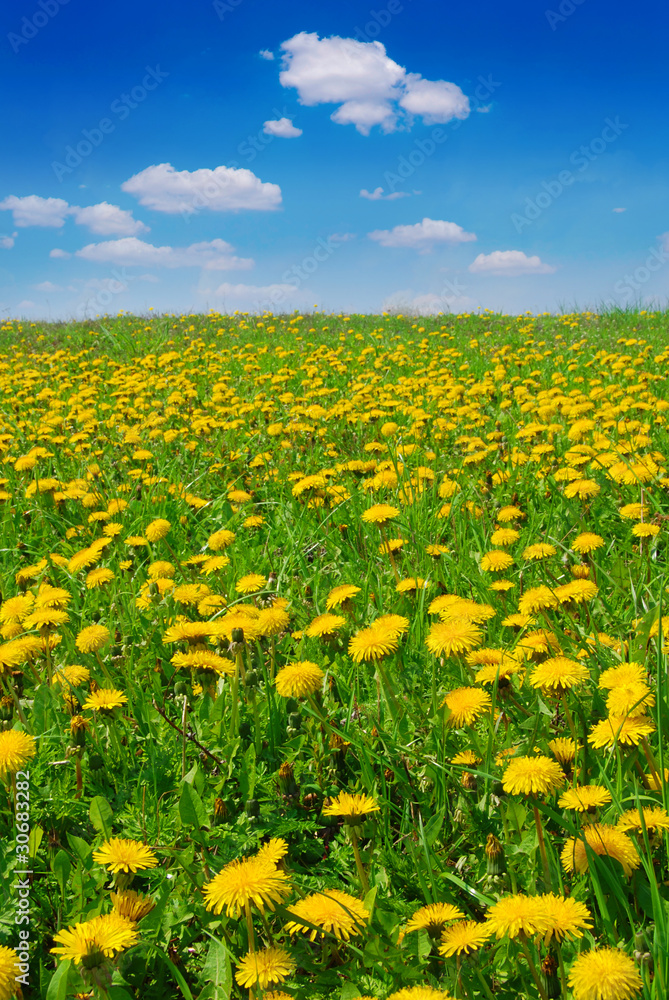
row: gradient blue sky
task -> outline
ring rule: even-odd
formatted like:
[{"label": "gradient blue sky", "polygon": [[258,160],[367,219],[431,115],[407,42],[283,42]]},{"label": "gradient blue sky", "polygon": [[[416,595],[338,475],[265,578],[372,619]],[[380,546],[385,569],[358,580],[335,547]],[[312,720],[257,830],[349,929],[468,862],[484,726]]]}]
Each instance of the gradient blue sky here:
[{"label": "gradient blue sky", "polygon": [[129,311],[302,310],[377,312],[385,308],[422,311],[554,311],[608,303],[666,302],[669,279],[669,218],[666,45],[669,13],[665,0],[648,0],[635,7],[606,0],[445,3],[441,0],[328,0],[276,3],[270,0],[148,0],[100,5],[79,0],[20,0],[3,10],[0,40],[5,149],[0,168],[0,315],[56,319]]}]

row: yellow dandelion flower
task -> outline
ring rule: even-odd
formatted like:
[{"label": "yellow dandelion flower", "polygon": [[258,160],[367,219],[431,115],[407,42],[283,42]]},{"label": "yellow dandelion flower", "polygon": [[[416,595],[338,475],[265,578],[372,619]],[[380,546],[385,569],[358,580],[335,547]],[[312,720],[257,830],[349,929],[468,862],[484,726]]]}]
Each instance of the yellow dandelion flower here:
[{"label": "yellow dandelion flower", "polygon": [[533,757],[523,756],[513,759],[506,768],[502,778],[502,784],[505,791],[510,794],[537,795],[548,795],[565,782],[565,775],[558,763],[543,755],[538,755]]},{"label": "yellow dandelion flower", "polygon": [[669,830],[669,815],[666,810],[661,807],[641,807],[641,814],[638,809],[631,809],[622,814],[616,825],[619,830],[626,832],[632,830],[641,831],[645,825],[647,831],[662,831]]},{"label": "yellow dandelion flower", "polygon": [[582,500],[585,500],[595,496],[601,491],[601,487],[596,481],[588,479],[575,479],[566,486],[564,493],[565,497],[569,499],[576,497]]},{"label": "yellow dandelion flower", "polygon": [[138,939],[138,933],[133,923],[115,912],[103,916],[99,916],[60,931],[53,936],[58,945],[50,950],[62,960],[71,959],[78,964],[83,964],[87,969],[103,964],[104,958],[110,958],[136,943]]},{"label": "yellow dandelion flower", "polygon": [[568,981],[573,993],[574,1000],[631,1000],[643,990],[643,982],[636,965],[633,960],[617,948],[603,947],[581,953],[573,964],[569,972]]},{"label": "yellow dandelion flower", "polygon": [[36,755],[36,742],[33,736],[15,729],[10,729],[0,732],[0,775],[12,774],[25,768],[25,765]]},{"label": "yellow dandelion flower", "polygon": [[522,615],[530,615],[536,612],[544,609],[556,607],[558,604],[558,599],[555,595],[552,589],[545,585],[541,585],[536,587],[528,589],[522,596],[519,601],[519,613]]},{"label": "yellow dandelion flower", "polygon": [[144,896],[133,890],[121,890],[123,891],[113,892],[110,895],[114,912],[133,923],[137,923],[155,907],[155,902],[149,897]]},{"label": "yellow dandelion flower", "polygon": [[487,924],[469,920],[462,920],[447,928],[442,932],[439,953],[445,957],[452,957],[456,955],[468,954],[479,949],[489,938],[493,932],[491,927]]},{"label": "yellow dandelion flower", "polygon": [[660,531],[660,527],[654,524],[643,522],[633,525],[632,532],[634,536],[641,539],[654,537],[658,535]]},{"label": "yellow dandelion flower", "polygon": [[361,515],[362,522],[374,524],[383,525],[395,517],[399,514],[399,509],[387,504],[378,504],[372,506]]},{"label": "yellow dandelion flower", "polygon": [[18,985],[16,981],[16,976],[19,971],[18,967],[20,963],[19,955],[14,949],[3,946],[0,946],[0,1000],[7,1000],[16,994]]},{"label": "yellow dandelion flower", "polygon": [[627,746],[636,746],[646,736],[655,730],[654,724],[644,716],[610,716],[593,726],[588,737],[588,742],[597,749],[613,747],[617,743]]},{"label": "yellow dandelion flower", "polygon": [[494,550],[487,551],[482,557],[480,565],[483,572],[500,572],[505,570],[514,564],[514,560],[512,556],[502,550]]},{"label": "yellow dandelion flower", "polygon": [[300,697],[314,693],[321,688],[325,677],[323,670],[316,663],[304,660],[288,664],[279,670],[274,681],[278,694],[282,697]]},{"label": "yellow dandelion flower", "polygon": [[581,554],[587,554],[600,548],[605,544],[603,537],[595,533],[589,532],[583,532],[575,537],[571,545],[571,550]]},{"label": "yellow dandelion flower", "polygon": [[239,579],[235,586],[236,592],[242,594],[250,594],[255,593],[263,589],[266,585],[268,581],[266,577],[260,574],[251,573],[244,576]]},{"label": "yellow dandelion flower", "polygon": [[447,721],[449,726],[456,728],[473,724],[479,716],[490,709],[492,704],[490,695],[484,689],[473,687],[462,687],[449,692],[445,697],[440,707],[446,707],[451,711]]},{"label": "yellow dandelion flower", "polygon": [[487,926],[490,932],[495,934],[498,939],[505,937],[514,938],[523,933],[529,936],[546,933],[548,922],[543,910],[541,897],[518,894],[503,897],[490,907],[486,913]]},{"label": "yellow dandelion flower", "polygon": [[562,794],[558,800],[558,807],[569,810],[583,812],[606,805],[612,801],[611,793],[604,786],[589,784],[570,788]]},{"label": "yellow dandelion flower", "polygon": [[559,656],[549,658],[535,667],[530,675],[529,680],[531,685],[544,691],[558,693],[566,689],[583,684],[590,679],[590,673],[586,666],[578,661]]},{"label": "yellow dandelion flower", "polygon": [[573,739],[565,738],[556,738],[548,743],[549,748],[559,762],[564,765],[568,764],[575,759],[577,747]]},{"label": "yellow dandelion flower", "polygon": [[110,639],[110,631],[104,626],[100,624],[93,624],[82,629],[78,634],[76,638],[76,646],[82,653],[96,652],[102,648]]},{"label": "yellow dandelion flower", "polygon": [[451,903],[433,903],[416,910],[404,928],[404,934],[423,929],[427,930],[430,935],[437,936],[442,930],[446,923],[464,918],[464,913]]},{"label": "yellow dandelion flower", "polygon": [[335,889],[328,889],[305,897],[296,904],[288,908],[291,918],[284,927],[290,933],[302,933],[308,936],[313,942],[317,936],[334,935],[337,939],[347,941],[353,936],[362,932],[370,916],[369,912],[361,901],[345,892]]},{"label": "yellow dandelion flower", "polygon": [[350,639],[348,646],[348,653],[356,663],[363,661],[379,659],[395,651],[399,644],[399,635],[396,630],[373,626],[357,632],[355,636]]},{"label": "yellow dandelion flower", "polygon": [[557,550],[555,546],[547,543],[538,543],[527,547],[523,552],[523,558],[529,560],[539,560],[550,557],[556,554]]},{"label": "yellow dandelion flower", "polygon": [[153,543],[162,540],[169,532],[171,528],[170,522],[165,519],[159,518],[152,521],[145,530],[144,535],[148,542]]},{"label": "yellow dandelion flower", "polygon": [[[288,951],[280,947],[269,947],[259,951],[250,952],[237,963],[236,981],[241,986],[250,990],[257,986],[264,992],[269,985],[276,983],[281,983],[291,974],[295,967]],[[272,995],[265,992],[264,997]]]},{"label": "yellow dandelion flower", "polygon": [[98,711],[110,711],[127,703],[128,699],[122,691],[116,689],[98,688],[95,692],[91,693],[82,707],[85,709],[90,709]]},{"label": "yellow dandelion flower", "polygon": [[607,697],[606,706],[610,716],[622,716],[626,715],[637,716],[643,715],[647,709],[655,705],[655,698],[653,694],[645,683],[632,683],[618,686],[610,690]]},{"label": "yellow dandelion flower", "polygon": [[645,684],[647,675],[645,667],[641,663],[635,662],[627,662],[603,671],[599,678],[598,685],[599,689],[614,689],[619,686],[624,686],[634,684]]},{"label": "yellow dandelion flower", "polygon": [[207,543],[208,548],[212,551],[219,551],[229,546],[234,541],[236,536],[234,532],[226,529],[219,529],[210,536]]},{"label": "yellow dandelion flower", "polygon": [[287,875],[276,867],[271,861],[262,857],[251,857],[232,861],[227,865],[209,882],[203,887],[206,908],[219,915],[225,907],[226,915],[237,917],[244,911],[247,904],[254,904],[262,913],[266,907],[273,911],[275,903],[282,903],[290,892],[290,883]]},{"label": "yellow dandelion flower", "polygon": [[626,834],[616,827],[608,824],[597,823],[587,825],[582,828],[580,837],[568,837],[561,853],[561,862],[566,872],[574,871],[581,874],[588,870],[588,856],[585,844],[598,856],[609,856],[620,863],[625,874],[629,876],[641,863],[634,843]]},{"label": "yellow dandelion flower", "polygon": [[152,849],[140,842],[131,839],[111,838],[103,843],[101,848],[93,852],[93,859],[96,863],[106,866],[109,872],[116,874],[120,872],[127,873],[133,873],[154,867],[158,864],[158,860]]},{"label": "yellow dandelion flower", "polygon": [[492,534],[490,540],[493,545],[505,547],[516,542],[520,536],[519,532],[512,528],[497,528]]},{"label": "yellow dandelion flower", "polygon": [[328,805],[323,806],[323,815],[343,817],[345,822],[350,825],[356,825],[364,817],[381,809],[373,798],[363,793],[353,794],[341,791]]},{"label": "yellow dandelion flower", "polygon": [[328,637],[333,635],[346,624],[346,619],[342,616],[326,613],[318,616],[312,621],[305,631],[305,635],[309,637]]},{"label": "yellow dandelion flower", "polygon": [[425,642],[429,650],[437,656],[448,657],[455,654],[468,652],[482,642],[483,634],[480,629],[467,618],[452,618],[431,626]]},{"label": "yellow dandelion flower", "polygon": [[361,588],[355,585],[347,584],[343,584],[337,586],[331,590],[326,599],[326,610],[330,611],[338,607],[348,601],[361,591]]}]

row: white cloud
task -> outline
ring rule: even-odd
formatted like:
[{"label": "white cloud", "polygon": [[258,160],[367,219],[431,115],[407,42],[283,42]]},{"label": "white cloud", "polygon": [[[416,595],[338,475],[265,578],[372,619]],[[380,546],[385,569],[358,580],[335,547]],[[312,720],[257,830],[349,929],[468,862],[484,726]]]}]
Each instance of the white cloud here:
[{"label": "white cloud", "polygon": [[613,212],[618,213],[622,213],[626,211],[626,207],[617,207],[613,209]]},{"label": "white cloud", "polygon": [[50,251],[49,256],[56,259],[69,259],[72,255],[68,252],[58,248],[55,248]]},{"label": "white cloud", "polygon": [[263,49],[259,51],[259,56],[265,60],[271,61],[274,60],[274,53],[267,49]]},{"label": "white cloud", "polygon": [[145,273],[147,274],[138,275],[137,280],[143,281],[149,283],[160,283],[160,280],[157,276],[150,273]]},{"label": "white cloud", "polygon": [[356,238],[356,233],[334,233],[330,235],[327,239],[337,242],[341,243],[346,242],[352,240]]},{"label": "white cloud", "polygon": [[37,290],[43,292],[55,292],[63,290],[62,286],[57,285],[47,280],[43,282],[33,286]]},{"label": "white cloud", "polygon": [[12,249],[15,243],[15,239],[16,233],[11,236],[0,236],[0,248],[7,249]]},{"label": "white cloud", "polygon": [[141,205],[167,214],[192,213],[204,208],[213,211],[232,211],[240,209],[261,210],[277,209],[281,203],[281,188],[275,184],[262,182],[251,170],[219,166],[214,169],[203,168],[190,172],[186,170],[178,171],[168,162],[148,167],[123,183],[122,190],[137,197]]},{"label": "white cloud", "polygon": [[307,106],[330,103],[340,105],[330,117],[339,124],[353,124],[361,134],[368,135],[372,127],[379,125],[385,133],[393,131],[413,115],[420,115],[426,124],[448,121],[455,117],[464,118],[469,114],[469,101],[459,87],[449,81],[425,81],[420,74],[410,73],[387,56],[384,45],[377,41],[367,42],[336,36],[320,39],[317,33],[301,32],[282,43],[283,56],[280,80],[282,86],[296,88],[300,103]]},{"label": "white cloud", "polygon": [[132,212],[106,202],[102,202],[91,206],[83,207],[73,206],[71,210],[77,224],[86,226],[91,232],[101,235],[134,236],[143,232],[148,232],[149,228],[143,222],[133,219]]},{"label": "white cloud", "polygon": [[658,236],[662,249],[669,252],[669,231],[668,231]]},{"label": "white cloud", "polygon": [[420,115],[426,125],[448,122],[453,118],[464,119],[469,115],[470,108],[468,99],[457,85],[444,81],[427,81],[418,74],[408,74],[406,80],[406,92],[399,102],[400,106],[411,114]]},{"label": "white cloud", "polygon": [[59,198],[45,198],[35,195],[20,197],[12,195],[5,198],[0,204],[0,210],[12,210],[14,224],[19,227],[39,226],[43,227],[60,228],[64,225],[66,216],[71,211],[67,201]]},{"label": "white cloud", "polygon": [[264,123],[263,130],[265,133],[276,137],[289,138],[297,137],[303,134],[303,130],[295,127],[290,119],[283,117],[277,120],[269,120]]},{"label": "white cloud", "polygon": [[373,201],[380,200],[395,200],[401,198],[410,196],[409,192],[395,192],[385,195],[383,193],[384,188],[379,186],[371,192],[365,189],[361,189],[360,193],[360,197]]},{"label": "white cloud", "polygon": [[233,256],[233,246],[220,239],[198,243],[186,247],[154,246],[132,236],[116,240],[90,244],[76,252],[76,256],[94,262],[128,266],[136,265],[166,267],[170,268],[195,266],[210,270],[233,270],[248,269],[254,266],[253,260]]},{"label": "white cloud", "polygon": [[31,310],[36,308],[36,304],[31,300],[25,299],[18,303],[18,304],[15,308],[18,310]]},{"label": "white cloud", "polygon": [[556,269],[548,264],[543,263],[537,255],[528,257],[524,252],[512,250],[502,251],[497,250],[487,255],[481,252],[469,266],[468,270],[473,273],[487,273],[512,276],[524,274],[543,274],[554,273]]},{"label": "white cloud", "polygon": [[492,109],[492,104],[488,105],[477,106],[476,110],[479,113],[489,113]]},{"label": "white cloud", "polygon": [[378,242],[383,247],[405,247],[417,249],[424,253],[429,252],[436,243],[454,244],[476,240],[476,235],[465,231],[462,227],[452,222],[425,218],[421,222],[411,225],[399,225],[390,230],[376,230],[368,234],[369,238]]},{"label": "white cloud", "polygon": [[134,219],[131,212],[106,202],[84,207],[69,205],[67,201],[59,198],[44,198],[34,195],[24,197],[9,196],[0,203],[0,209],[12,210],[15,225],[22,227],[34,226],[56,228],[62,228],[68,216],[73,216],[76,224],[86,226],[93,232],[100,235],[136,235],[150,230],[143,223]]},{"label": "white cloud", "polygon": [[399,291],[384,300],[382,310],[409,315],[434,315],[440,313],[454,313],[471,312],[478,308],[478,303],[468,296],[455,294],[440,295],[433,293],[417,294],[411,289]]}]

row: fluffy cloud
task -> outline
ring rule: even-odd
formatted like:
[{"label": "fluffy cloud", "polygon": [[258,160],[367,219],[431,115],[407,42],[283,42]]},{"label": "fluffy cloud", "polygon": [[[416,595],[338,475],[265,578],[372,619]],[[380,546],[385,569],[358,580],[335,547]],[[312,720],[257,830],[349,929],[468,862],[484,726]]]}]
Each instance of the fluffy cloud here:
[{"label": "fluffy cloud", "polygon": [[548,264],[543,263],[537,255],[528,257],[525,253],[520,251],[510,250],[506,251],[494,251],[487,255],[481,252],[469,266],[468,270],[473,273],[487,273],[512,276],[526,274],[543,274],[554,273],[556,269]]},{"label": "fluffy cloud", "polygon": [[378,200],[394,200],[411,195],[407,192],[399,192],[399,191],[384,195],[383,188],[379,186],[371,192],[365,189],[361,189],[360,193],[360,197],[373,201]]},{"label": "fluffy cloud", "polygon": [[420,115],[426,125],[448,122],[454,118],[466,118],[469,113],[469,101],[459,87],[452,83],[444,81],[427,81],[418,74],[408,74],[406,80],[406,91],[399,101],[400,106],[412,115]]},{"label": "fluffy cloud", "polygon": [[263,49],[259,51],[259,56],[265,60],[271,61],[274,60],[274,53],[267,49]]},{"label": "fluffy cloud", "polygon": [[55,259],[67,259],[71,257],[71,254],[68,252],[58,248],[55,248],[50,251],[49,256]]},{"label": "fluffy cloud", "polygon": [[59,198],[45,198],[35,195],[20,197],[10,195],[0,202],[0,210],[11,210],[13,214],[13,220],[15,225],[22,228],[33,226],[60,228],[65,224],[66,217],[70,212],[70,207],[67,201]]},{"label": "fluffy cloud", "polygon": [[63,290],[62,286],[57,285],[47,280],[38,284],[33,286],[37,290],[45,293],[52,292],[62,291]]},{"label": "fluffy cloud", "polygon": [[462,227],[452,222],[425,218],[421,222],[411,225],[399,225],[390,230],[376,230],[368,234],[369,238],[378,242],[383,247],[405,247],[419,250],[424,253],[428,252],[437,244],[454,244],[476,240],[476,235],[465,231]]},{"label": "fluffy cloud", "polygon": [[353,124],[361,134],[368,135],[372,127],[379,125],[385,133],[396,130],[402,120],[409,123],[414,115],[420,115],[426,124],[447,122],[453,118],[466,118],[469,113],[469,101],[459,87],[446,81],[427,81],[419,74],[411,73],[388,57],[384,45],[377,41],[367,42],[336,36],[320,39],[317,33],[302,32],[282,43],[283,56],[280,80],[282,86],[296,89],[301,104],[311,106],[327,103],[340,105],[330,117],[339,124]]},{"label": "fluffy cloud", "polygon": [[141,205],[168,214],[191,214],[202,209],[213,211],[232,211],[241,209],[258,210],[270,210],[278,208],[281,203],[281,188],[275,184],[262,182],[253,172],[245,168],[239,169],[219,166],[214,169],[203,168],[190,172],[186,170],[178,171],[168,162],[148,167],[123,183],[122,190],[137,197]]},{"label": "fluffy cloud", "polygon": [[155,246],[132,237],[90,244],[76,252],[76,256],[86,260],[122,266],[154,266],[172,268],[193,266],[211,270],[235,270],[248,269],[254,266],[253,260],[233,256],[233,246],[220,239],[198,243],[185,247]]},{"label": "fluffy cloud", "polygon": [[626,207],[617,207],[613,209],[614,214],[615,213],[622,213],[626,211]]},{"label": "fluffy cloud", "polygon": [[65,200],[58,198],[44,198],[34,195],[23,197],[9,196],[0,203],[0,209],[12,210],[15,225],[22,227],[34,226],[56,228],[62,228],[68,216],[73,216],[76,224],[85,226],[98,235],[108,235],[129,236],[148,231],[148,227],[141,222],[134,219],[131,212],[105,202],[85,207],[70,205]]},{"label": "fluffy cloud", "polygon": [[84,207],[73,206],[71,210],[77,224],[86,226],[91,232],[100,235],[134,236],[140,233],[149,231],[149,227],[132,217],[132,212],[106,202],[102,202],[95,205]]},{"label": "fluffy cloud", "polygon": [[16,233],[11,236],[0,236],[0,248],[7,249],[12,249],[15,243]]},{"label": "fluffy cloud", "polygon": [[283,117],[277,120],[269,120],[264,123],[263,130],[265,133],[276,137],[289,138],[297,137],[303,134],[303,130],[295,127],[290,119]]}]

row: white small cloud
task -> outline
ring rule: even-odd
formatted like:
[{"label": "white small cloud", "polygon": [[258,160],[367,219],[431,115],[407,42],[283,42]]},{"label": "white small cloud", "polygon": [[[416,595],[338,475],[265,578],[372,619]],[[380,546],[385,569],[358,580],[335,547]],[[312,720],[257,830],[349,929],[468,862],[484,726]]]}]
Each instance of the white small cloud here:
[{"label": "white small cloud", "polygon": [[20,197],[10,195],[0,202],[0,210],[12,210],[14,225],[22,228],[33,226],[60,228],[64,225],[66,217],[70,210],[68,202],[59,198],[45,198],[35,195]]},{"label": "white small cloud", "polygon": [[441,220],[433,220],[425,217],[422,222],[411,225],[399,225],[390,230],[376,230],[368,234],[369,238],[378,242],[383,247],[405,247],[415,249],[425,253],[430,251],[435,244],[455,244],[477,240],[476,235],[465,231],[462,227],[452,222]]},{"label": "white small cloud", "polygon": [[264,123],[263,130],[265,133],[276,137],[289,138],[297,137],[303,134],[303,130],[295,127],[290,119],[283,117],[277,120],[269,120]]},{"label": "white small cloud", "polygon": [[554,273],[556,268],[542,262],[537,254],[529,257],[521,251],[509,250],[507,251],[494,251],[487,255],[482,253],[477,256],[467,269],[472,273],[488,273],[512,276],[524,274],[543,274]]},{"label": "white small cloud", "polygon": [[134,236],[140,233],[149,231],[149,227],[140,221],[133,218],[132,212],[106,202],[102,202],[91,206],[83,207],[73,206],[70,211],[74,216],[76,224],[86,226],[90,231],[99,235]]},{"label": "white small cloud", "polygon": [[160,283],[160,279],[157,276],[150,273],[145,273],[147,274],[138,275],[137,280],[143,281],[149,283]]},{"label": "white small cloud", "polygon": [[36,308],[36,303],[31,300],[25,299],[20,302],[16,305],[16,310],[31,310]]},{"label": "white small cloud", "polygon": [[55,248],[50,251],[49,256],[55,259],[67,259],[71,257],[71,254],[68,252],[58,248]]},{"label": "white small cloud", "polygon": [[410,196],[409,192],[394,192],[384,195],[383,191],[383,187],[377,187],[371,192],[365,189],[361,189],[360,193],[360,197],[373,201],[380,200],[395,200],[401,198]]},{"label": "white small cloud", "polygon": [[327,239],[340,243],[347,242],[356,238],[356,233],[332,233]]},{"label": "white small cloud", "polygon": [[220,166],[213,169],[203,168],[190,172],[186,170],[178,171],[168,162],[148,167],[121,184],[122,190],[137,197],[141,205],[166,214],[192,213],[202,209],[213,211],[258,210],[273,210],[281,205],[281,189],[277,184],[262,182],[251,170]]},{"label": "white small cloud", "polygon": [[194,244],[186,247],[154,246],[132,236],[116,240],[90,244],[76,252],[76,256],[91,261],[126,266],[154,266],[171,268],[195,266],[210,270],[236,270],[253,268],[254,264],[252,259],[236,257],[232,252],[234,248],[226,242],[220,239]]},{"label": "white small cloud", "polygon": [[489,113],[492,109],[492,104],[487,104],[489,105],[480,106],[475,109],[479,113]]},{"label": "white small cloud", "polygon": [[14,247],[15,241],[15,236],[0,236],[0,248],[6,249],[10,249]]},{"label": "white small cloud", "polygon": [[282,43],[283,54],[280,81],[282,86],[296,89],[300,103],[307,106],[330,103],[339,105],[330,118],[338,124],[353,124],[361,134],[366,135],[377,125],[385,132],[392,132],[405,123],[410,124],[412,116],[420,115],[425,123],[446,122],[455,117],[464,118],[469,114],[469,101],[458,86],[443,80],[427,81],[419,74],[410,72],[387,56],[385,46],[378,41],[366,42],[334,36],[321,39],[317,33],[301,32]]},{"label": "white small cloud", "polygon": [[628,210],[624,207],[617,207],[613,209],[613,212],[618,213],[622,213]]},{"label": "white small cloud", "polygon": [[426,125],[445,123],[455,118],[464,119],[469,115],[470,109],[468,99],[457,85],[442,80],[436,81],[425,80],[418,74],[408,74],[405,83],[406,91],[399,101],[400,106],[413,115],[420,115]]},{"label": "white small cloud", "polygon": [[260,57],[265,60],[273,61],[275,57],[272,51],[265,49],[259,51]]},{"label": "white small cloud", "polygon": [[47,280],[43,282],[33,286],[37,290],[43,292],[57,292],[63,290],[62,286],[57,285]]}]

